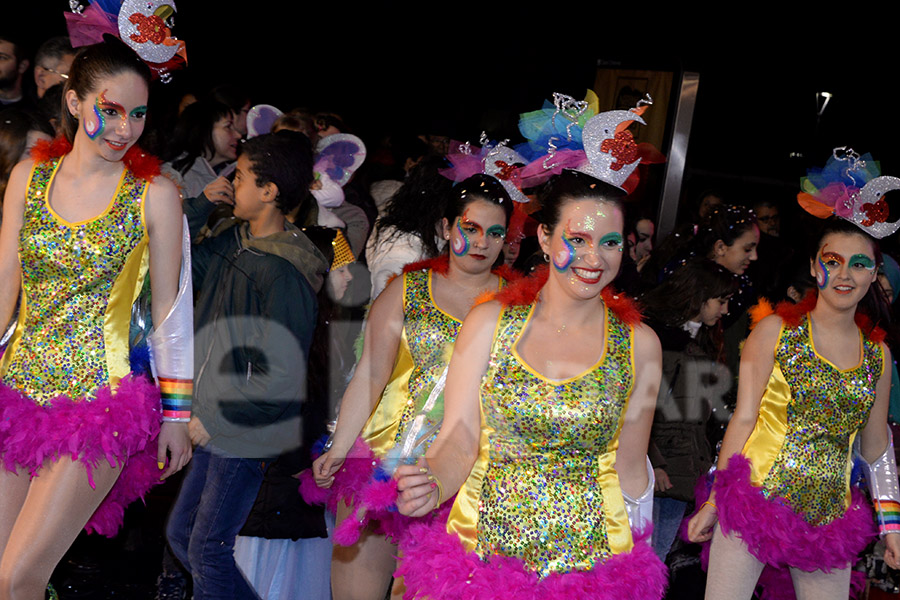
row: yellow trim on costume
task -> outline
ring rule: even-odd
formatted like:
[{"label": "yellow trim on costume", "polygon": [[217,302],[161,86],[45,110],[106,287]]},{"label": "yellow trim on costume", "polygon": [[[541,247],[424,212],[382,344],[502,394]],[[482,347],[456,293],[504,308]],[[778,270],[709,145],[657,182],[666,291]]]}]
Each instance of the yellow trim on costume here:
[{"label": "yellow trim on costume", "polygon": [[409,398],[409,382],[414,366],[404,326],[402,331],[394,366],[392,373],[379,401],[366,423],[361,434],[363,438],[377,456],[384,456],[394,445],[402,413]]},{"label": "yellow trim on costume", "polygon": [[[598,460],[598,468],[599,472],[597,481],[602,492],[604,513],[608,540],[610,551],[614,554],[620,554],[628,552],[633,548],[633,542],[632,535],[619,478],[615,466],[617,454],[616,450],[611,450],[601,455]],[[613,443],[617,446],[618,434]]]},{"label": "yellow trim on costume", "polygon": [[552,385],[563,385],[580,379],[590,374],[600,366],[606,357],[608,350],[609,333],[608,332],[608,310],[604,302],[603,306],[603,325],[604,337],[603,348],[600,357],[591,367],[576,375],[563,379],[551,379],[541,374],[529,365],[521,356],[518,351],[518,344],[526,330],[535,311],[536,303],[533,303],[526,318],[525,324],[522,327],[510,348],[513,355],[526,371],[543,381]]},{"label": "yellow trim on costume", "polygon": [[62,225],[69,228],[73,228],[99,220],[108,215],[118,198],[128,170],[123,165],[123,170],[116,187],[113,196],[103,212],[96,216],[78,221],[69,221],[60,216],[53,208],[50,203],[50,197],[53,183],[64,158],[63,156],[57,163],[52,172],[45,189],[44,200],[45,205],[51,215]]},{"label": "yellow trim on costume", "polygon": [[850,436],[847,448],[847,454],[845,472],[845,482],[846,490],[844,507],[847,508],[851,505],[852,498],[851,493],[851,486],[853,463],[853,457],[852,457],[855,439],[858,433],[856,429]]},{"label": "yellow trim on costume", "polygon": [[751,463],[751,483],[756,486],[761,486],[772,467],[783,445],[788,426],[787,409],[791,399],[791,390],[777,362],[776,362],[771,373],[762,398],[760,402],[759,415],[753,431],[742,449],[742,453]]},{"label": "yellow trim on costume", "polygon": [[434,298],[432,286],[432,278],[434,271],[429,268],[427,278],[427,291],[429,300],[436,310],[455,322],[461,324],[462,322],[445,311],[438,305]]},{"label": "yellow trim on costume", "polygon": [[[469,475],[458,492],[447,521],[447,532],[456,534],[464,548],[468,551],[474,551],[477,545],[477,526],[479,514],[479,505],[484,478],[486,474],[490,457],[490,449],[489,440],[493,430],[487,426],[482,403],[479,392],[480,434],[478,455]],[[500,311],[492,338],[497,343],[500,326],[503,320],[506,309]]]},{"label": "yellow trim on costume", "polygon": [[[143,234],[142,238],[130,253],[111,289],[103,324],[106,362],[110,386],[114,389],[118,384],[119,380],[131,371],[129,359],[129,327],[133,304],[140,294],[149,266],[149,238],[146,223],[142,222]],[[142,180],[138,180],[143,187],[141,195],[141,210],[146,200],[150,184]],[[117,198],[120,190],[117,190]]]},{"label": "yellow trim on costume", "polygon": [[865,359],[865,340],[862,332],[857,326],[860,344],[860,358],[858,362],[855,366],[845,369],[841,369],[825,357],[818,353],[815,346],[812,323],[812,319],[807,316],[808,334],[811,348],[816,357],[818,358],[841,373],[848,373],[860,368],[863,364]]}]

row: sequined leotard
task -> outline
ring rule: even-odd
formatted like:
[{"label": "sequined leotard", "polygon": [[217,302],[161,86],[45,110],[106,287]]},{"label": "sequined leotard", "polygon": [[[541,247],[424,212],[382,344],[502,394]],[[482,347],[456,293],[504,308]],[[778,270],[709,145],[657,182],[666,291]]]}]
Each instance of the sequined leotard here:
[{"label": "sequined leotard", "polygon": [[458,493],[443,532],[422,527],[411,529],[400,546],[406,557],[398,571],[416,598],[448,599],[460,597],[505,599],[556,597],[618,599],[659,598],[664,590],[664,568],[646,543],[633,538],[615,465],[620,433],[635,377],[633,350],[634,329],[611,310],[605,309],[605,346],[597,363],[583,374],[562,381],[548,380],[532,369],[518,354],[515,348],[534,310],[534,304],[507,306],[500,314],[487,369],[480,388],[483,428],[480,453],[470,475]]},{"label": "sequined leotard", "polygon": [[53,211],[48,198],[57,171],[64,158],[56,158],[34,165],[26,192],[23,223],[19,239],[19,254],[22,276],[22,297],[17,328],[0,364],[3,385],[0,391],[0,450],[6,468],[26,467],[35,475],[46,460],[68,455],[83,462],[89,473],[102,460],[121,465],[129,461],[113,490],[87,527],[110,535],[117,529],[123,506],[146,491],[151,471],[130,477],[155,462],[155,446],[149,443],[159,430],[159,393],[147,380],[129,377],[128,331],[132,305],[139,291],[148,267],[148,240],[143,211],[149,183],[125,169],[107,209],[95,219],[74,223],[66,221]]},{"label": "sequined leotard", "polygon": [[726,469],[717,473],[715,486],[720,525],[726,534],[735,530],[755,557],[774,567],[795,567],[807,570],[845,568],[875,533],[870,510],[861,493],[850,485],[852,444],[856,435],[866,424],[875,399],[876,385],[882,373],[884,356],[881,345],[860,333],[861,359],[856,367],[841,371],[817,353],[808,314],[804,314],[795,325],[783,324],[775,350],[774,366],[761,400],[758,421],[742,451],[731,458]]},{"label": "sequined leotard", "polygon": [[[422,409],[431,390],[448,364],[461,322],[441,310],[434,301],[432,293],[433,270],[425,269],[403,273],[403,305],[404,323],[395,366],[379,403],[362,432],[362,438],[377,455],[382,455],[399,441],[409,423]],[[443,401],[442,396],[435,407],[435,413],[443,414]]]}]

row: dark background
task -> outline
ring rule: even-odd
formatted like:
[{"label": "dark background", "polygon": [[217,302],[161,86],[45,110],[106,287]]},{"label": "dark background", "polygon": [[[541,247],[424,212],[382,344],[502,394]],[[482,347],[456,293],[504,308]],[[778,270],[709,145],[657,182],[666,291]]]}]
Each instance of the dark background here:
[{"label": "dark background", "polygon": [[[593,84],[597,66],[699,72],[700,83],[688,155],[683,196],[690,199],[709,186],[726,188],[730,199],[749,204],[761,195],[792,206],[798,182],[808,166],[821,166],[835,146],[848,145],[881,161],[883,173],[900,175],[896,85],[899,63],[893,41],[896,35],[877,4],[842,5],[828,11],[820,5],[745,5],[717,11],[687,4],[665,13],[641,4],[605,4],[607,10],[588,8],[586,4],[525,4],[366,2],[285,2],[260,0],[229,5],[198,0],[178,0],[174,34],[186,41],[189,66],[162,94],[175,96],[182,88],[201,90],[226,80],[246,86],[256,103],[271,103],[284,110],[298,106],[337,112],[372,150],[388,132],[432,133],[476,141],[481,130],[488,129],[494,138],[514,137],[518,113],[536,109],[557,90],[581,98]],[[43,0],[4,8],[6,16],[37,45],[46,37],[65,33],[66,0]],[[824,90],[835,94],[822,118],[816,118],[815,92]]]}]

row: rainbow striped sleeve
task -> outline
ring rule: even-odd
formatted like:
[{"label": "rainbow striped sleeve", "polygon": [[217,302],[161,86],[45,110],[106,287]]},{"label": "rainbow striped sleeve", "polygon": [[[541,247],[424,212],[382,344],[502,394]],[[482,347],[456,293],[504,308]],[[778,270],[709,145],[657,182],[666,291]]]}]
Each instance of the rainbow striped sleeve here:
[{"label": "rainbow striped sleeve", "polygon": [[163,421],[168,421],[185,422],[190,420],[193,383],[192,379],[179,379],[159,377],[158,382],[160,388],[162,409],[163,413]]},{"label": "rainbow striped sleeve", "polygon": [[900,533],[900,503],[889,499],[875,499],[875,508],[878,515],[879,526],[881,534],[894,533]]}]

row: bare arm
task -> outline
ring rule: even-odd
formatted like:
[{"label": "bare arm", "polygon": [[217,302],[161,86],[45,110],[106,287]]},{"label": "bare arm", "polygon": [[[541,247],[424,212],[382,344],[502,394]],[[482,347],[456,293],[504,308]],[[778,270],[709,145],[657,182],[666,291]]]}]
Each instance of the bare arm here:
[{"label": "bare arm", "polygon": [[868,463],[874,463],[884,452],[888,444],[887,427],[887,419],[889,407],[891,380],[891,352],[883,343],[882,348],[884,355],[884,368],[876,386],[876,399],[870,412],[867,424],[860,433],[860,450],[863,457]]},{"label": "bare arm", "polygon": [[393,370],[403,329],[403,277],[398,277],[387,286],[374,302],[367,318],[362,355],[356,367],[352,378],[343,396],[331,449],[317,458],[313,466],[313,474],[318,485],[329,488],[333,482],[333,478],[381,397]]},{"label": "bare arm", "polygon": [[[180,197],[174,184],[165,177],[157,177],[148,190],[145,209],[149,239],[149,269],[153,302],[151,308],[153,323],[162,323],[172,307],[176,298],[181,264],[182,216]],[[158,449],[158,462],[162,470],[168,452],[169,466],[162,475],[163,479],[183,468],[192,455],[187,423],[164,422],[161,427]]]},{"label": "bare arm", "polygon": [[18,240],[24,217],[25,193],[28,179],[33,163],[32,161],[25,161],[13,167],[4,197],[2,226],[0,226],[0,280],[3,284],[0,288],[0,336],[4,332],[12,317],[20,291],[21,273],[18,252]]},{"label": "bare arm", "polygon": [[436,507],[438,499],[429,477],[434,477],[442,484],[442,501],[455,495],[468,477],[477,458],[481,431],[480,386],[488,366],[494,333],[501,308],[496,301],[474,307],[466,318],[458,336],[450,364],[444,394],[444,418],[440,432],[419,465],[401,466],[397,471],[399,496],[397,506],[401,513],[414,516],[421,516]]},{"label": "bare arm", "polygon": [[[778,316],[772,315],[759,322],[745,342],[741,355],[737,402],[737,406],[726,431],[720,452],[717,469],[725,469],[732,455],[741,451],[752,433],[758,419],[761,400],[774,366],[774,351],[780,334],[782,321]],[[690,521],[687,534],[693,542],[704,542],[712,537],[713,526],[717,522],[714,491],[707,502]]]},{"label": "bare arm", "polygon": [[623,491],[635,498],[640,496],[648,486],[646,463],[648,445],[662,372],[662,350],[656,334],[648,326],[638,326],[634,333],[634,345],[635,379],[619,438],[619,446],[616,457],[616,468]]}]

